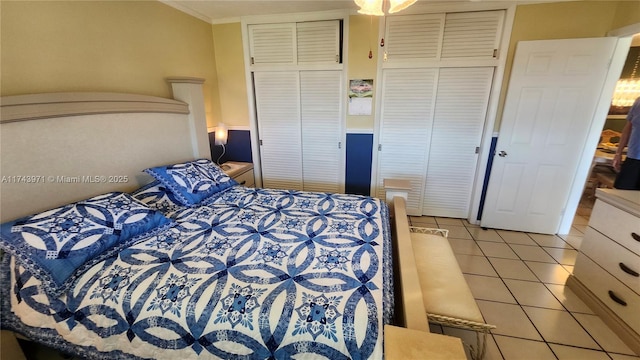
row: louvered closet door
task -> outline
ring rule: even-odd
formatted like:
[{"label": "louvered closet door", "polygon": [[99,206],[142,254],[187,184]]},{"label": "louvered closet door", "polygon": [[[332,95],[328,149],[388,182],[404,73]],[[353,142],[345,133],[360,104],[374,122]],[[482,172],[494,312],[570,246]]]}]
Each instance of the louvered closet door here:
[{"label": "louvered closet door", "polygon": [[339,63],[340,29],[340,22],[336,20],[330,21],[318,21],[299,23],[296,24],[297,42],[297,54],[298,64],[332,64]]},{"label": "louvered closet door", "polygon": [[446,15],[443,37],[443,41],[441,58],[444,60],[449,59],[471,58],[478,59],[489,59],[494,58],[498,54],[493,52],[498,50],[504,15],[504,11],[498,11],[473,12],[461,13],[450,13]]},{"label": "louvered closet door", "polygon": [[493,67],[482,67],[478,68],[441,68],[439,74],[434,117],[424,195],[423,215],[462,218],[468,217],[471,198],[477,167],[478,155],[475,148],[480,146],[484,127],[493,74]]},{"label": "louvered closet door", "polygon": [[433,119],[433,107],[437,69],[385,69],[383,73],[381,118],[380,149],[378,156],[378,197],[385,198],[383,183],[384,178],[393,178],[410,180],[411,186],[407,203],[407,212],[412,215],[421,215],[423,194],[427,168],[427,156],[430,145],[431,131]]},{"label": "louvered closet door", "polygon": [[295,23],[285,23],[281,24],[272,24],[248,25],[250,53],[252,65],[267,64],[295,64],[297,55],[296,48],[296,35],[295,33],[296,27]]},{"label": "louvered closet door", "polygon": [[256,97],[256,109],[260,142],[260,158],[262,170],[263,186],[267,188],[273,188],[299,190],[303,190],[302,175],[301,133],[300,114],[299,75],[297,71],[286,71],[282,72],[254,72],[254,85]]},{"label": "louvered closet door", "polygon": [[342,71],[300,71],[300,80],[303,164],[303,183],[305,191],[314,191],[336,193],[342,192],[342,158],[339,146],[342,130]]},{"label": "louvered closet door", "polygon": [[434,15],[424,15],[392,16],[387,19],[386,40],[387,61],[390,63],[417,60],[438,59],[441,49],[442,28],[444,20],[444,14],[436,14]]}]

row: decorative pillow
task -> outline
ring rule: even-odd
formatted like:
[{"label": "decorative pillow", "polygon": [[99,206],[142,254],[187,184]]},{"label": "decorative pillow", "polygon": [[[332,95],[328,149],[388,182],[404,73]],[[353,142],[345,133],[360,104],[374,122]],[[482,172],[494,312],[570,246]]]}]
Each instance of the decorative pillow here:
[{"label": "decorative pillow", "polygon": [[185,208],[176,197],[174,193],[170,191],[161,183],[157,180],[154,181],[138,189],[131,193],[132,197],[143,203],[152,209],[159,211],[168,217],[172,217],[174,213]]},{"label": "decorative pillow", "polygon": [[118,252],[122,249],[142,239],[164,230],[174,223],[159,212],[151,209],[125,193],[114,192],[98,196],[76,203],[67,205],[0,225],[0,246],[19,260],[27,270],[42,282],[45,290],[56,297],[65,290],[81,274],[96,263]]},{"label": "decorative pillow", "polygon": [[221,191],[237,184],[237,182],[230,177],[209,159],[201,159],[194,161],[166,166],[156,167],[143,170],[155,178],[168,188],[182,205],[189,206],[196,205],[208,198]]}]

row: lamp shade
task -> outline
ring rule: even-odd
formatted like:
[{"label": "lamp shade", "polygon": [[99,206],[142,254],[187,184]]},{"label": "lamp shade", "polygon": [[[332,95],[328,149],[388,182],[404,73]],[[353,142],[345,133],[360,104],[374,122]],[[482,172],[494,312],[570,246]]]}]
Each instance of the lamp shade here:
[{"label": "lamp shade", "polygon": [[355,0],[355,2],[360,8],[358,11],[358,13],[366,15],[384,16],[383,5],[383,0]]},{"label": "lamp shade", "polygon": [[391,14],[391,13],[395,13],[401,11],[414,4],[417,0],[390,0],[390,4],[388,12]]},{"label": "lamp shade", "polygon": [[221,123],[219,123],[215,130],[215,145],[225,145],[227,144],[228,134],[228,130],[225,124]]}]

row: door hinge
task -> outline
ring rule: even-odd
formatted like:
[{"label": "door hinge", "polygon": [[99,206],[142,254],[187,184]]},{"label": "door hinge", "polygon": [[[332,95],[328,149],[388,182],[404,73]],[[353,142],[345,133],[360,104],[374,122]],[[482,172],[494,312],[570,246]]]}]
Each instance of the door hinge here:
[{"label": "door hinge", "polygon": [[380,143],[378,146],[378,151],[382,151],[382,146]]},{"label": "door hinge", "polygon": [[263,144],[263,142],[260,138],[259,143],[259,145],[262,146]]},{"label": "door hinge", "polygon": [[497,58],[498,56],[498,49],[493,49],[493,58]]},{"label": "door hinge", "polygon": [[338,142],[338,149],[341,149],[341,142]]},{"label": "door hinge", "polygon": [[475,147],[475,154],[478,154],[480,149],[480,147]]},{"label": "door hinge", "polygon": [[251,65],[254,65],[255,63],[254,57],[252,55],[251,60]]},{"label": "door hinge", "polygon": [[337,55],[339,54],[335,55],[335,59],[336,63],[339,63],[339,55]]}]

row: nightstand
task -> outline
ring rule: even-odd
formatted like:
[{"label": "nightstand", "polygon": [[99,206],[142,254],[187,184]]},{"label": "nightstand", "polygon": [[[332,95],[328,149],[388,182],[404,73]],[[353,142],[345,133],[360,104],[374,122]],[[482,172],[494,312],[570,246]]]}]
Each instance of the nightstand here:
[{"label": "nightstand", "polygon": [[255,187],[255,181],[253,169],[253,164],[244,162],[227,162],[223,164],[222,163],[221,167],[225,173],[231,177],[235,180],[241,185],[247,187]]}]

